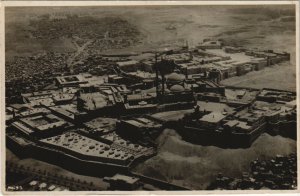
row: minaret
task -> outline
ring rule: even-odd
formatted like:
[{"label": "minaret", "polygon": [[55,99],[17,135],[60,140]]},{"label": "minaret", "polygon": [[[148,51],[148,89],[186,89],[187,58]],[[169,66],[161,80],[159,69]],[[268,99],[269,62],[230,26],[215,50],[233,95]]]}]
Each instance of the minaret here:
[{"label": "minaret", "polygon": [[185,71],[185,78],[187,81],[188,77],[188,68],[186,66]]},{"label": "minaret", "polygon": [[189,60],[192,61],[193,59],[192,51],[189,51]]},{"label": "minaret", "polygon": [[155,65],[156,79],[156,97],[160,96],[159,95],[159,88],[158,90],[159,83],[158,78],[159,80],[158,76],[158,72],[157,61],[157,53],[155,53]]},{"label": "minaret", "polygon": [[81,93],[79,89],[75,94],[77,103],[77,110],[81,110],[82,106],[82,101],[80,99],[80,95]]},{"label": "minaret", "polygon": [[14,119],[16,117],[16,113],[14,107],[12,113]]},{"label": "minaret", "polygon": [[[160,67],[160,72],[162,79],[162,85],[161,83],[162,87],[162,98],[164,96],[165,90],[165,84],[164,86],[165,82],[165,74],[161,69]],[[161,60],[160,63],[163,63],[164,61],[163,56],[161,56]]]},{"label": "minaret", "polygon": [[186,41],[186,47],[188,51],[189,49],[189,44],[187,39]]}]

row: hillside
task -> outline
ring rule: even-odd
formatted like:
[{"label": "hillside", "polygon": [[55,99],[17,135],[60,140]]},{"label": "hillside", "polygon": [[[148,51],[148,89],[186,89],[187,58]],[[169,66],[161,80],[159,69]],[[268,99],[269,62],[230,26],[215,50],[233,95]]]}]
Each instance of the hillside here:
[{"label": "hillside", "polygon": [[234,177],[240,177],[244,171],[248,171],[249,167],[251,161],[257,159],[267,159],[275,156],[279,154],[285,155],[296,152],[296,141],[278,136],[273,137],[267,134],[263,134],[254,142],[250,148],[244,149],[224,149],[213,146],[204,146],[191,144],[182,140],[178,134],[173,130],[166,129],[158,139],[159,146],[158,155],[137,166],[136,171],[148,176],[168,181],[180,185],[189,187],[193,189],[205,189],[208,184],[212,181],[219,172],[222,172],[225,176]]}]

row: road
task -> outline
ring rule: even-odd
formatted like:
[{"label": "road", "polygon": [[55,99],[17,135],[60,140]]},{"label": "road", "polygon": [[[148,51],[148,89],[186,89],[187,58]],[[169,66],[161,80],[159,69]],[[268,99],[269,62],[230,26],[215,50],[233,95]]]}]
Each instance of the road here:
[{"label": "road", "polygon": [[81,180],[83,179],[78,178],[70,177],[63,175],[59,175],[56,173],[46,171],[48,170],[44,170],[33,168],[29,166],[24,166],[24,165],[12,162],[7,162],[7,170],[14,173],[19,173],[23,175],[31,176],[35,179],[42,179],[50,183],[54,183],[59,185],[68,187],[72,189],[73,190],[105,190],[108,188],[102,183],[95,183],[91,181]]},{"label": "road", "polygon": [[79,61],[76,61],[76,57],[77,57],[84,52],[85,48],[91,43],[92,43],[92,40],[89,40],[86,42],[81,46],[80,47],[76,41],[78,39],[80,39],[75,37],[74,36],[74,40],[71,42],[75,45],[76,49],[76,52],[68,59],[67,63],[68,67],[70,67],[77,63]]}]

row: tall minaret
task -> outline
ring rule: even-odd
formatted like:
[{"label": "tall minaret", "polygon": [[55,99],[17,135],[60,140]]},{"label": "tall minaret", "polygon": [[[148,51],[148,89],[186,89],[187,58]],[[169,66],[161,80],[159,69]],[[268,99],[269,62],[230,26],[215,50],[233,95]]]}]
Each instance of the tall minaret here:
[{"label": "tall minaret", "polygon": [[186,47],[188,51],[189,49],[189,44],[187,39],[186,41]]},{"label": "tall minaret", "polygon": [[159,80],[158,76],[158,72],[157,61],[157,53],[155,53],[155,65],[156,79],[155,83],[156,87],[156,97],[160,96],[159,95],[159,88],[158,90],[159,83],[158,78]]},{"label": "tall minaret", "polygon": [[77,109],[80,110],[82,109],[82,101],[80,100],[80,96],[81,92],[79,89],[75,94],[74,98],[75,97],[76,97],[77,105]]},{"label": "tall minaret", "polygon": [[193,60],[193,56],[192,51],[189,51],[189,60],[192,61]]}]

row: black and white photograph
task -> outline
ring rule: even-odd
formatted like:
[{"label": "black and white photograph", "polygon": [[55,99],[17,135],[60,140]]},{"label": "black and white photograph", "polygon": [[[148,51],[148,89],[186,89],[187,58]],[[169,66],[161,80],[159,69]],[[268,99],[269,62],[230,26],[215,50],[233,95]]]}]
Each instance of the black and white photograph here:
[{"label": "black and white photograph", "polygon": [[221,191],[237,191],[241,193],[279,190],[293,193],[299,190],[297,179],[297,110],[298,66],[298,2],[236,4],[232,3],[196,4],[183,3],[143,4],[125,3],[83,6],[70,3],[66,5],[30,6],[4,5],[5,73],[1,75],[5,89],[1,97],[5,101],[2,137],[3,149],[2,153],[4,172],[2,185],[6,194],[37,192],[65,194],[71,191],[73,195],[79,191],[105,193],[144,191],[154,194],[158,191],[179,191],[183,193],[190,191]]}]

